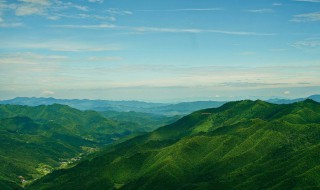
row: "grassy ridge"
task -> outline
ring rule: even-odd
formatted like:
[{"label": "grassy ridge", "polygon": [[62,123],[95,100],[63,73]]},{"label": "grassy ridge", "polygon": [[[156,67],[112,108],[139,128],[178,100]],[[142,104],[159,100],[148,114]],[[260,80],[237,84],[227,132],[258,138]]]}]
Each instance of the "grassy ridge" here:
[{"label": "grassy ridge", "polygon": [[94,158],[85,161],[70,169],[57,171],[33,183],[28,189],[89,189],[209,189],[213,188],[218,189],[316,189],[320,188],[319,172],[320,164],[320,104],[310,100],[287,105],[276,105],[260,101],[242,101],[228,103],[219,108],[198,111],[181,119],[175,123],[161,128],[153,132],[127,141],[117,145]]}]

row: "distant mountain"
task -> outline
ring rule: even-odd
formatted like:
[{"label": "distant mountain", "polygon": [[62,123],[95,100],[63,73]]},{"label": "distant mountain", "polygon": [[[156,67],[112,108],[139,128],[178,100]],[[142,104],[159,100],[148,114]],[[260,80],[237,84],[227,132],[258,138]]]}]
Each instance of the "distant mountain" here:
[{"label": "distant mountain", "polygon": [[93,110],[102,112],[105,111],[128,112],[137,112],[154,114],[171,116],[178,115],[185,115],[189,114],[194,111],[201,109],[211,108],[215,108],[221,106],[226,102],[209,101],[187,102],[175,104],[154,103],[150,103],[137,101],[119,101],[97,100],[88,100],[66,99],[42,98],[33,98],[19,97],[9,100],[0,101],[0,104],[21,105],[36,106],[41,105],[45,105],[60,104],[67,105],[74,108],[82,110]]},{"label": "distant mountain", "polygon": [[313,95],[311,96],[310,96],[306,98],[289,99],[270,99],[266,101],[268,102],[278,104],[289,104],[297,102],[303,101],[307,99],[309,99],[313,100],[317,102],[320,102],[320,95]]},{"label": "distant mountain", "polygon": [[311,99],[315,101],[320,102],[320,95],[311,95],[313,96],[309,96],[308,99]]},{"label": "distant mountain", "polygon": [[258,100],[259,101],[241,101],[228,103],[218,108],[201,110],[186,116],[174,123],[160,128],[150,133],[129,140],[109,148],[95,157],[83,161],[73,168],[55,171],[31,184],[27,189],[111,189],[137,189],[141,190],[160,189],[284,189],[320,189],[319,175],[320,171],[320,104],[312,100],[307,100],[291,104],[276,105]]},{"label": "distant mountain", "polygon": [[137,111],[166,105],[168,104],[154,103],[150,103],[138,101],[119,101],[97,100],[93,100],[81,99],[83,100],[75,99],[66,99],[44,98],[39,98],[31,97],[33,98],[23,97],[18,97],[13,99],[9,100],[0,101],[0,104],[23,105],[33,106],[44,105],[60,104],[67,105],[74,108],[82,110],[108,111],[119,111],[123,112],[130,111]]},{"label": "distant mountain", "polygon": [[179,118],[174,118],[162,116],[155,116],[148,114],[108,112],[100,113],[93,111],[81,111],[65,105],[55,104],[50,105],[43,105],[34,107],[17,105],[0,105],[0,164],[0,189],[19,189],[21,185],[25,185],[57,168],[68,166],[72,162],[78,161],[83,156],[118,140],[123,139],[141,132],[149,131],[157,128],[161,125],[176,121]]}]

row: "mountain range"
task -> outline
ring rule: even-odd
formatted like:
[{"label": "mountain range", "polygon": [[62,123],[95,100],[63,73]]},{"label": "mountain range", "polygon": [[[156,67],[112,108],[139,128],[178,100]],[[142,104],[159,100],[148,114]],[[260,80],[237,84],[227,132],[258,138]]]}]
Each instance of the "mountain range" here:
[{"label": "mountain range", "polygon": [[186,102],[174,104],[160,103],[152,103],[137,101],[120,101],[98,100],[90,100],[82,99],[84,100],[72,99],[66,99],[44,98],[36,98],[18,97],[13,99],[0,101],[0,104],[21,105],[35,106],[42,105],[63,104],[81,110],[92,110],[101,112],[106,111],[127,112],[134,111],[132,112],[148,113],[153,114],[170,116],[179,115],[185,115],[189,114],[194,111],[207,108],[218,107],[224,104],[226,102],[214,101],[208,101]]},{"label": "mountain range", "polygon": [[[228,101],[196,101],[192,102],[170,103],[154,103],[138,101],[113,101],[107,100],[69,99],[42,98],[18,97],[13,99],[0,101],[0,104],[21,105],[35,106],[42,105],[63,104],[81,110],[92,110],[100,112],[110,111],[121,112],[130,112],[147,113],[157,115],[173,116],[178,115],[186,115],[198,110],[202,109],[211,108],[216,108],[221,106]],[[288,99],[278,99],[280,98],[265,100],[268,102],[278,104],[288,104],[302,101],[307,99],[311,99],[315,101],[320,102],[320,95],[313,95],[306,98]]]},{"label": "mountain range", "polygon": [[320,159],[319,155],[320,147],[320,104],[308,99],[303,101],[290,104],[284,104],[278,105],[258,100],[254,101],[247,100],[227,103],[218,108],[200,110],[186,116],[171,124],[159,128],[152,132],[138,136],[118,144],[111,146],[97,154],[83,160],[74,167],[55,171],[32,183],[27,189],[79,189],[138,189],[142,190],[157,189],[274,189],[320,189]]}]

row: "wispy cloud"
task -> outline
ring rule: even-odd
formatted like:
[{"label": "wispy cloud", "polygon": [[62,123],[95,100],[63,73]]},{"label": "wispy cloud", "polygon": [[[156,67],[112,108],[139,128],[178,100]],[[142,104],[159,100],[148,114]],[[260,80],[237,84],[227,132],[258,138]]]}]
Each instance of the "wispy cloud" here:
[{"label": "wispy cloud", "polygon": [[297,22],[309,22],[320,21],[320,12],[312,12],[314,13],[309,13],[294,15],[293,19],[290,21]]},{"label": "wispy cloud", "polygon": [[109,24],[99,24],[97,25],[51,25],[48,27],[61,28],[70,28],[87,29],[105,29],[120,28],[120,27],[115,25]]},{"label": "wispy cloud", "polygon": [[171,28],[166,28],[148,27],[130,27],[132,30],[140,32],[155,32],[174,33],[214,33],[232,35],[244,35],[251,36],[265,36],[276,35],[272,33],[258,33],[254,32],[238,31],[231,31],[221,30],[205,29],[201,29],[191,28],[187,29]]},{"label": "wispy cloud", "polygon": [[3,28],[12,28],[21,27],[25,25],[22,23],[10,23],[0,22],[0,27]]},{"label": "wispy cloud", "polygon": [[270,86],[274,87],[279,86],[291,85],[288,83],[276,83],[268,82],[264,83],[252,82],[224,82],[226,83],[221,83],[222,86],[235,87],[243,88],[250,87],[264,87],[262,86],[266,87]]},{"label": "wispy cloud", "polygon": [[117,19],[113,16],[105,16],[93,14],[82,14],[84,13],[78,14],[64,14],[58,13],[47,17],[48,19],[53,20],[58,20],[62,18],[66,18],[79,19],[92,19],[108,21],[114,21]]},{"label": "wispy cloud", "polygon": [[225,9],[219,8],[187,8],[185,9],[175,9],[159,10],[154,9],[150,10],[139,10],[137,11],[146,12],[178,12],[193,11],[220,11]]},{"label": "wispy cloud", "polygon": [[132,15],[133,13],[132,11],[124,10],[116,8],[110,8],[105,11],[106,12],[111,15]]},{"label": "wispy cloud", "polygon": [[95,3],[103,3],[105,1],[103,0],[88,0],[88,2]]},{"label": "wispy cloud", "polygon": [[99,62],[103,62],[116,61],[120,61],[123,59],[120,57],[90,57],[89,56],[88,61]]},{"label": "wispy cloud", "polygon": [[48,0],[20,0],[21,2],[30,3],[44,5],[49,5],[50,3],[50,1]]},{"label": "wispy cloud", "polygon": [[269,49],[269,51],[274,52],[280,52],[287,51],[287,49],[281,48],[274,49],[276,48],[272,49]]},{"label": "wispy cloud", "polygon": [[30,52],[16,52],[18,53],[14,53],[0,54],[0,65],[37,65],[43,63],[55,63],[66,60],[69,57],[58,55],[46,55],[38,54]]},{"label": "wispy cloud", "polygon": [[35,50],[37,49],[46,50],[58,52],[95,52],[114,51],[121,50],[121,48],[115,45],[109,45],[103,44],[105,45],[97,44],[92,44],[77,42],[57,40],[58,41],[37,42],[33,42],[27,41],[21,42],[3,41],[2,47],[0,47],[0,48],[13,49],[20,49]]},{"label": "wispy cloud", "polygon": [[316,3],[320,3],[320,0],[295,0],[293,1],[302,2],[309,2]]},{"label": "wispy cloud", "polygon": [[303,49],[312,49],[319,48],[320,46],[320,38],[311,38],[307,39],[293,43],[292,46],[296,48]]},{"label": "wispy cloud", "polygon": [[284,91],[283,93],[284,95],[288,95],[292,92],[288,91]]},{"label": "wispy cloud", "polygon": [[50,19],[55,18],[53,17],[58,18],[57,14],[64,11],[68,9],[74,9],[80,11],[89,11],[89,7],[69,2],[65,2],[58,0],[21,0],[14,3],[9,3],[6,1],[0,1],[0,8],[1,12],[9,11],[13,11],[17,17],[18,16],[39,15]]},{"label": "wispy cloud", "polygon": [[30,15],[36,14],[41,15],[45,14],[45,11],[47,7],[47,5],[37,4],[23,4],[25,5],[21,5],[17,6],[16,10],[15,11],[17,16],[21,16]]},{"label": "wispy cloud", "polygon": [[45,90],[41,92],[41,95],[48,96],[54,95],[56,93],[53,91],[49,90]]},{"label": "wispy cloud", "polygon": [[257,13],[271,13],[275,11],[272,9],[253,9],[251,10],[245,10],[246,12]]},{"label": "wispy cloud", "polygon": [[121,26],[106,24],[100,24],[98,25],[52,25],[49,27],[64,28],[69,28],[90,29],[122,29],[129,30],[137,32],[142,32],[147,33],[145,32],[166,33],[213,33],[231,35],[253,36],[273,36],[277,34],[273,33],[258,33],[256,32],[238,31],[216,30],[212,29],[208,29],[188,28],[168,28],[150,27],[142,26],[138,27],[126,26]]}]

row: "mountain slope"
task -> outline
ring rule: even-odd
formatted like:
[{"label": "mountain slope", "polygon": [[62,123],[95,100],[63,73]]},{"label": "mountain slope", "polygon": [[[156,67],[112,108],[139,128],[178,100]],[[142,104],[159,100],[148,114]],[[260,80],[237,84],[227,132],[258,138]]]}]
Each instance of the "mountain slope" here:
[{"label": "mountain slope", "polygon": [[320,164],[320,104],[309,99],[302,102],[285,105],[276,105],[260,101],[250,101],[230,102],[217,109],[209,109],[195,112],[170,125],[161,128],[151,133],[121,143],[91,159],[89,159],[70,169],[56,171],[32,184],[26,189],[162,189],[209,189],[213,187],[217,189],[291,189],[320,188],[319,172]]},{"label": "mountain slope", "polygon": [[0,167],[0,189],[9,189],[20,188],[20,185],[25,185],[31,181],[40,177],[60,167],[64,167],[80,159],[84,154],[89,153],[97,149],[142,130],[135,125],[129,125],[107,118],[96,112],[92,111],[82,111],[63,105],[54,104],[47,106],[43,105],[34,107],[13,105],[0,105],[0,162],[2,163]]}]

